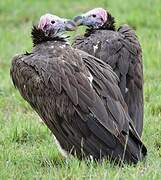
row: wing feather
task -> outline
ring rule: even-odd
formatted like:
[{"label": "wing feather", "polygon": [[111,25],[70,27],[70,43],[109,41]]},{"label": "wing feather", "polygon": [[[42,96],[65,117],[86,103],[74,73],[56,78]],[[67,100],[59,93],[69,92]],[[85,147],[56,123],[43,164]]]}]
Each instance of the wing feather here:
[{"label": "wing feather", "polygon": [[[143,75],[142,54],[141,47],[137,37],[134,30],[129,26],[125,24],[118,29],[118,31],[104,30],[98,30],[94,31],[87,37],[85,36],[75,40],[73,44],[74,48],[80,49],[102,60],[110,65],[117,75],[119,79],[118,83],[122,94],[127,104],[129,111],[129,113],[134,122],[138,132],[141,136],[143,127]],[[98,48],[95,52],[93,47],[98,45]],[[93,74],[93,67],[88,67]],[[98,72],[95,76],[99,76]]]},{"label": "wing feather", "polygon": [[[128,135],[129,133],[129,126],[130,120],[126,113],[122,96],[117,85],[118,81],[117,77],[110,67],[100,60],[85,53],[78,51],[71,49],[65,59],[56,58],[55,55],[52,59],[50,53],[46,53],[46,57],[43,53],[32,55],[16,57],[12,62],[11,74],[14,84],[19,90],[24,99],[28,101],[44,121],[48,127],[59,141],[61,146],[66,149],[69,153],[76,154],[81,158],[82,156],[82,150],[86,152],[86,157],[91,155],[95,158],[100,159],[100,149],[103,156],[110,156],[114,153],[116,158],[118,159],[123,155],[125,143],[125,137],[122,132]],[[138,146],[134,153],[135,157],[126,154],[125,161],[136,162],[141,159],[139,146],[142,144],[139,137],[132,133],[138,141]],[[90,73],[92,76],[92,81],[89,80]],[[130,146],[136,146],[134,142]],[[128,153],[131,153],[129,146],[129,151]]]}]

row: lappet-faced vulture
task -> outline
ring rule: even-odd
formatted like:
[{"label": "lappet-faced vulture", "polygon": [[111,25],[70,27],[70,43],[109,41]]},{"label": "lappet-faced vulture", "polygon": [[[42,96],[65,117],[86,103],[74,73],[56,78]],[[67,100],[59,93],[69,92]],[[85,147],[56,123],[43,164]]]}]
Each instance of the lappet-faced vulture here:
[{"label": "lappet-faced vulture", "polygon": [[76,17],[74,19],[77,25],[81,25],[88,26],[86,32],[83,37],[80,36],[76,38],[75,42],[73,43],[73,47],[80,49],[100,59],[109,64],[118,76],[120,81],[119,84],[122,94],[127,104],[128,108],[129,114],[133,121],[136,129],[140,136],[142,135],[143,125],[143,76],[142,53],[141,48],[137,37],[134,31],[130,26],[126,25],[121,26],[117,31],[115,28],[114,22],[114,17],[109,13],[105,10],[101,8],[96,8],[86,13]]},{"label": "lappet-faced vulture", "polygon": [[20,55],[13,58],[11,70],[11,76],[14,84],[18,89],[23,97],[39,115],[54,135],[60,144],[61,148],[70,154],[76,155],[78,158],[91,157],[96,160],[104,158],[109,158],[113,160],[131,163],[136,163],[144,158],[147,152],[146,148],[141,141],[127,112],[127,108],[118,86],[118,81],[117,77],[109,65],[98,59],[80,50],[76,50],[66,43],[65,39],[61,37],[60,32],[67,30],[73,30],[74,26],[74,22],[48,14],[40,18],[39,26],[32,29],[32,36],[34,47],[31,53]]}]

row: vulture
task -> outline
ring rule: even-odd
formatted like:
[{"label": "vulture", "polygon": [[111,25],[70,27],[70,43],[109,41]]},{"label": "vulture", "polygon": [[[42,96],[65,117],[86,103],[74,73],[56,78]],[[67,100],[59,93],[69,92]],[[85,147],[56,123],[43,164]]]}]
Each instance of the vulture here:
[{"label": "vulture", "polygon": [[143,160],[147,153],[147,149],[142,142],[128,114],[127,108],[118,85],[118,77],[113,71],[111,67],[99,59],[88,54],[80,50],[76,50],[68,44],[66,38],[62,36],[63,32],[74,30],[76,26],[74,22],[70,20],[61,18],[50,14],[45,14],[40,19],[38,26],[33,26],[32,30],[33,52],[15,56],[12,61],[11,70],[11,77],[14,85],[19,91],[21,95],[39,115],[55,137],[62,149],[67,153],[75,156],[80,159],[88,159],[100,160],[103,158],[112,160],[116,162],[131,163],[135,164],[139,161]]},{"label": "vulture", "polygon": [[102,8],[96,8],[91,10],[86,13],[81,15],[74,18],[74,20],[78,26],[83,25],[88,27],[84,35],[76,37],[75,41],[73,43],[73,47],[84,51],[102,60],[106,63],[110,65],[119,78],[119,86],[124,99],[128,107],[128,111],[130,116],[134,123],[135,127],[137,131],[140,136],[142,135],[143,125],[143,74],[142,55],[142,51],[137,37],[134,31],[130,26],[126,25],[121,26],[118,30],[115,27],[115,19],[111,15],[111,14]]}]

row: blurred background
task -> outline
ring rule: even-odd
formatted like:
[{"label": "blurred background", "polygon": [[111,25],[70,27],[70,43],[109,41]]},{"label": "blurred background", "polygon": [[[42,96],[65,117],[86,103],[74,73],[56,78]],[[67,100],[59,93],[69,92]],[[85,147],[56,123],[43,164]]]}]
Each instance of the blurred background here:
[{"label": "blurred background", "polygon": [[[157,180],[160,176],[161,158],[161,1],[159,0],[79,0],[75,1],[69,0],[46,0],[42,1],[34,0],[0,0],[0,179],[12,178],[19,179],[26,177],[28,179],[35,177],[53,177],[58,178],[69,177],[69,179],[81,177],[96,177],[98,176],[103,177],[106,172],[106,168],[108,166],[109,170],[110,177],[118,178],[120,176],[126,178],[140,178],[140,176],[150,177]],[[108,10],[115,17],[116,23],[116,27],[125,23],[131,25],[136,31],[143,49],[144,77],[144,87],[145,108],[143,140],[147,146],[149,151],[148,159],[146,164],[141,164],[135,168],[133,167],[125,167],[125,172],[119,172],[108,165],[99,165],[88,167],[82,161],[81,166],[77,161],[73,160],[69,163],[70,167],[62,165],[60,166],[56,165],[61,163],[61,157],[54,144],[51,135],[46,127],[38,121],[38,117],[21,97],[17,91],[13,87],[10,77],[10,68],[12,57],[17,54],[23,53],[32,49],[32,44],[30,36],[31,28],[34,23],[37,23],[41,15],[47,13],[51,13],[63,17],[72,18],[77,15],[96,7],[102,7]],[[70,34],[73,37],[84,32],[84,28],[80,28],[77,32]]]}]

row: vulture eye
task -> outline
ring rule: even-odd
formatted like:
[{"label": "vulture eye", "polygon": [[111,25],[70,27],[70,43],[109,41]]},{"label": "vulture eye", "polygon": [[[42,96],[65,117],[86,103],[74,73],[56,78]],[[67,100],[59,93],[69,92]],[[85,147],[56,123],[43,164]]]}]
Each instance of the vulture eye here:
[{"label": "vulture eye", "polygon": [[50,22],[53,24],[56,22],[53,20]]},{"label": "vulture eye", "polygon": [[97,16],[94,14],[91,16],[95,18]]}]

